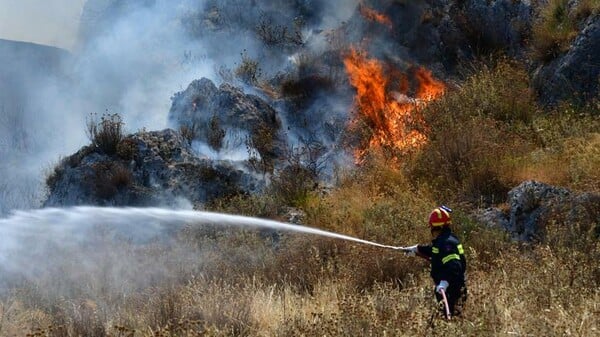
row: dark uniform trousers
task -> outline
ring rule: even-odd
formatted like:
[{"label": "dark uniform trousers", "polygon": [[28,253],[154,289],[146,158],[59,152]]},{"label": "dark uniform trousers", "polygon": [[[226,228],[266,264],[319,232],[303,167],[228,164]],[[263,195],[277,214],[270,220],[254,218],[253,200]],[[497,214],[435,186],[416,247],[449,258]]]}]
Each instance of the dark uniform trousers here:
[{"label": "dark uniform trousers", "polygon": [[[466,262],[463,248],[458,239],[449,228],[444,228],[442,232],[432,241],[431,245],[418,245],[418,253],[431,259],[431,270],[430,275],[437,286],[443,280],[447,281],[449,285],[445,292],[447,297],[449,307],[451,315],[460,315],[462,311],[463,305],[467,298],[467,290],[465,282]],[[435,295],[438,301],[442,301],[442,296],[436,292]]]}]

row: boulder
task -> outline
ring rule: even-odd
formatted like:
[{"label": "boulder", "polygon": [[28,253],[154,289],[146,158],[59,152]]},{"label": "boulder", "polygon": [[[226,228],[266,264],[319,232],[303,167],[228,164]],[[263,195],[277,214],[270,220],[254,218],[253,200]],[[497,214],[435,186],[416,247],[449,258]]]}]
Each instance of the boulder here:
[{"label": "boulder", "polygon": [[221,151],[229,147],[250,147],[249,151],[256,151],[264,161],[274,161],[280,156],[285,146],[285,142],[280,135],[281,122],[276,112],[266,101],[255,95],[246,94],[240,89],[226,83],[217,88],[211,80],[203,78],[190,83],[186,90],[175,94],[172,98],[172,105],[169,112],[169,121],[172,127],[176,129],[187,128],[190,141],[206,144],[214,151]]},{"label": "boulder", "polygon": [[547,105],[554,105],[562,100],[574,98],[581,102],[597,99],[600,95],[600,15],[593,15],[585,21],[583,28],[572,43],[568,52],[546,64],[540,64],[533,74],[534,86],[542,102]]},{"label": "boulder", "polygon": [[363,15],[356,14],[347,26],[350,42],[360,42],[365,36],[369,37],[369,52],[374,55],[391,59],[400,58],[399,63],[407,62],[425,65],[437,74],[454,74],[456,66],[462,62],[473,60],[476,56],[499,52],[518,57],[523,57],[525,51],[524,44],[531,32],[534,11],[529,1],[494,0],[486,1],[471,0],[461,1],[436,0],[420,1],[400,1],[368,0],[361,4],[387,17],[392,24],[387,26],[370,20]]},{"label": "boulder", "polygon": [[600,216],[598,206],[600,202],[600,195],[592,193],[575,193],[565,188],[557,187],[534,181],[524,181],[518,186],[509,191],[507,203],[509,209],[491,208],[478,211],[475,217],[478,221],[489,226],[502,228],[508,231],[514,239],[522,241],[540,241],[544,239],[545,233],[545,226],[552,221],[556,221],[565,226],[577,223],[584,224],[600,224]]},{"label": "boulder", "polygon": [[54,172],[48,179],[49,194],[43,206],[101,205],[120,206],[187,206],[200,204],[241,193],[253,193],[262,188],[261,182],[229,162],[201,159],[194,154],[188,142],[176,131],[168,129],[163,131],[141,132],[128,136],[118,145],[116,154],[111,156],[104,154],[90,146],[86,146],[76,153],[66,158],[55,168]]},{"label": "boulder", "polygon": [[534,181],[527,181],[508,192],[508,201],[510,209],[508,219],[508,225],[507,230],[520,239],[529,241],[539,237],[541,229],[539,225],[541,220],[557,205],[566,202],[570,199],[571,193],[569,190]]}]

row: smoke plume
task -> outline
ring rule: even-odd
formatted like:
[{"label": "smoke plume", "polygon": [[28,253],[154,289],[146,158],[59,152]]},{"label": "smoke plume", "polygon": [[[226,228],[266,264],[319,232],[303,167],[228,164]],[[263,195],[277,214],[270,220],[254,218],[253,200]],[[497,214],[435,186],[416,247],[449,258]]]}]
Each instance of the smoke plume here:
[{"label": "smoke plume", "polygon": [[[44,197],[44,177],[58,161],[89,142],[85,133],[85,123],[90,114],[119,113],[123,118],[127,132],[168,128],[167,117],[173,93],[184,89],[192,80],[207,77],[219,84],[223,79],[218,70],[239,66],[242,53],[259,60],[266,77],[294,67],[292,60],[300,45],[316,50],[322,47],[324,37],[317,32],[336,27],[354,11],[358,0],[330,1],[243,1],[139,0],[126,2],[111,0],[90,0],[85,3],[77,42],[71,52],[40,46],[22,44],[9,48],[0,46],[2,85],[6,89],[0,95],[1,129],[0,152],[5,159],[0,170],[0,212],[5,213],[11,209],[36,208]],[[278,34],[285,29],[285,46],[265,47],[269,34]],[[305,21],[294,23],[294,16],[301,14]],[[298,33],[299,40],[293,40],[292,33]],[[35,58],[30,50],[43,54]],[[337,112],[344,113],[346,102]],[[293,27],[302,27],[296,32]],[[340,106],[334,101],[331,106]]]}]

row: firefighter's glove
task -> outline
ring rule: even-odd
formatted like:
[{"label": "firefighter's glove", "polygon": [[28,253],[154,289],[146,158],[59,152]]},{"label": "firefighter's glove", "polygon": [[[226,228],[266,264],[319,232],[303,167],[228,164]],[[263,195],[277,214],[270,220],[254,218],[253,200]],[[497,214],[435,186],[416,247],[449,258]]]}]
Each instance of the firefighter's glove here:
[{"label": "firefighter's glove", "polygon": [[415,246],[403,247],[402,246],[402,250],[406,256],[415,256],[418,250],[418,245],[413,245]]},{"label": "firefighter's glove", "polygon": [[436,286],[435,290],[436,292],[441,294],[443,290],[445,292],[447,288],[449,285],[447,281],[443,280]]}]

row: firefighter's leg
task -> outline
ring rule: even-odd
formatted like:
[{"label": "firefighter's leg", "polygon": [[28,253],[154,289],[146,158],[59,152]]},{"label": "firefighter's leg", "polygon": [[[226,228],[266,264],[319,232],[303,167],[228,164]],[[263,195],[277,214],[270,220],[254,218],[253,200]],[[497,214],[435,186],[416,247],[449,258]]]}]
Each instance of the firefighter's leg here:
[{"label": "firefighter's leg", "polygon": [[448,299],[450,311],[453,316],[458,316],[462,313],[467,296],[467,290],[465,284],[457,284],[455,285],[451,285],[448,289]]},{"label": "firefighter's leg", "polygon": [[[447,317],[446,316],[446,311],[445,306],[443,302],[443,296],[434,290],[434,292],[438,309],[442,316],[442,317],[449,318]],[[446,295],[448,302],[449,300],[447,293]]]}]

